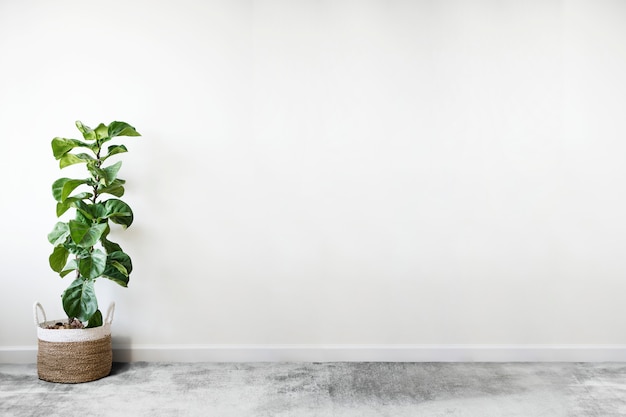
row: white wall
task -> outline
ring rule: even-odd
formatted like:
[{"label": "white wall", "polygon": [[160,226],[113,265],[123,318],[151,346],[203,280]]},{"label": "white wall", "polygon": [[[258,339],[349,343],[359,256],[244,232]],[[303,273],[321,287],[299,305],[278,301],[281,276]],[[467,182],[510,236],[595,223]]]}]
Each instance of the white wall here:
[{"label": "white wall", "polygon": [[61,175],[48,147],[53,136],[77,137],[74,119],[91,125],[123,119],[137,127],[144,137],[128,139],[121,176],[129,181],[125,199],[135,210],[136,224],[116,236],[136,264],[129,290],[104,281],[97,283],[101,304],[118,301],[114,330],[117,344],[129,346],[282,344],[331,345],[477,344],[626,345],[626,220],[624,114],[626,103],[626,3],[619,1],[198,1],[0,1],[0,128],[2,195],[0,348],[33,347],[36,339],[30,311],[33,300],[43,301],[51,316],[62,317],[59,295],[68,283],[49,271],[47,234],[56,221],[49,185]]}]

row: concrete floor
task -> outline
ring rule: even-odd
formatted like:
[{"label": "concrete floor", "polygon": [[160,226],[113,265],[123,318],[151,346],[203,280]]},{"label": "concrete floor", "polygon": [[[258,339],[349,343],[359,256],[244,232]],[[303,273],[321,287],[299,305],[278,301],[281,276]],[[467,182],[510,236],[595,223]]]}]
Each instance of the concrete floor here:
[{"label": "concrete floor", "polygon": [[35,365],[0,365],[0,417],[62,416],[66,417],[129,416],[214,416],[218,417],[275,416],[306,417],[314,416],[351,417],[386,416],[531,417],[538,416],[599,417],[626,416],[626,363],[263,363],[117,363],[110,377],[89,383],[74,385],[46,383],[37,379]]}]

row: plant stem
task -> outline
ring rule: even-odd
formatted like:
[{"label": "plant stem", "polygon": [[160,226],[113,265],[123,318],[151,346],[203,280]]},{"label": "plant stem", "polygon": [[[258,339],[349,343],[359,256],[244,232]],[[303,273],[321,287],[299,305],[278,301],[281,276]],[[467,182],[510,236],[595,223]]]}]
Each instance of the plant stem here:
[{"label": "plant stem", "polygon": [[[96,204],[97,199],[98,195],[98,188],[100,179],[97,175],[94,179],[95,179],[95,184],[93,187],[93,191],[92,204]],[[101,146],[102,146],[98,141],[98,148],[96,154],[96,167],[100,169],[102,162],[100,158]]]}]

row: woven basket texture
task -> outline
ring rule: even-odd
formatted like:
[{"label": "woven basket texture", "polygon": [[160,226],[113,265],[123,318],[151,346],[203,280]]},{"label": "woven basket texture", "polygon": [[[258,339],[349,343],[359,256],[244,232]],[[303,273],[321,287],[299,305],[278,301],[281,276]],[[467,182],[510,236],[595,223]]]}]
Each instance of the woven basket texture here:
[{"label": "woven basket texture", "polygon": [[37,336],[39,340],[50,342],[78,342],[99,340],[111,334],[111,324],[106,323],[101,326],[93,328],[73,329],[47,329],[47,325],[53,325],[58,322],[65,322],[68,320],[53,320],[41,323],[37,327]]},{"label": "woven basket texture", "polygon": [[[68,342],[51,342],[38,339],[38,375],[40,379],[51,382],[66,383],[81,383],[96,380],[108,376],[112,366],[112,349],[111,338],[110,334],[96,340]],[[54,330],[59,333],[65,330]]]}]

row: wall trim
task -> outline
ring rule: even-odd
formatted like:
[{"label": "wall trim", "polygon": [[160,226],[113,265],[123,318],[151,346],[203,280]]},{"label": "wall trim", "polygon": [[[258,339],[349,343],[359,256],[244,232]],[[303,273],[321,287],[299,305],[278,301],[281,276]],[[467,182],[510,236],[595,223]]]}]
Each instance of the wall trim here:
[{"label": "wall trim", "polygon": [[[121,362],[147,361],[152,362],[278,362],[282,361],[305,362],[353,362],[357,361],[370,362],[609,362],[626,362],[626,345],[446,345],[306,345],[302,344],[260,345],[252,344],[226,345],[196,345],[192,344],[170,345],[114,345],[114,360]],[[8,346],[0,348],[0,363],[34,363],[36,359],[37,346]]]},{"label": "wall trim", "polygon": [[0,363],[11,363],[20,364],[31,363],[36,362],[37,350],[37,346],[0,346]]}]

